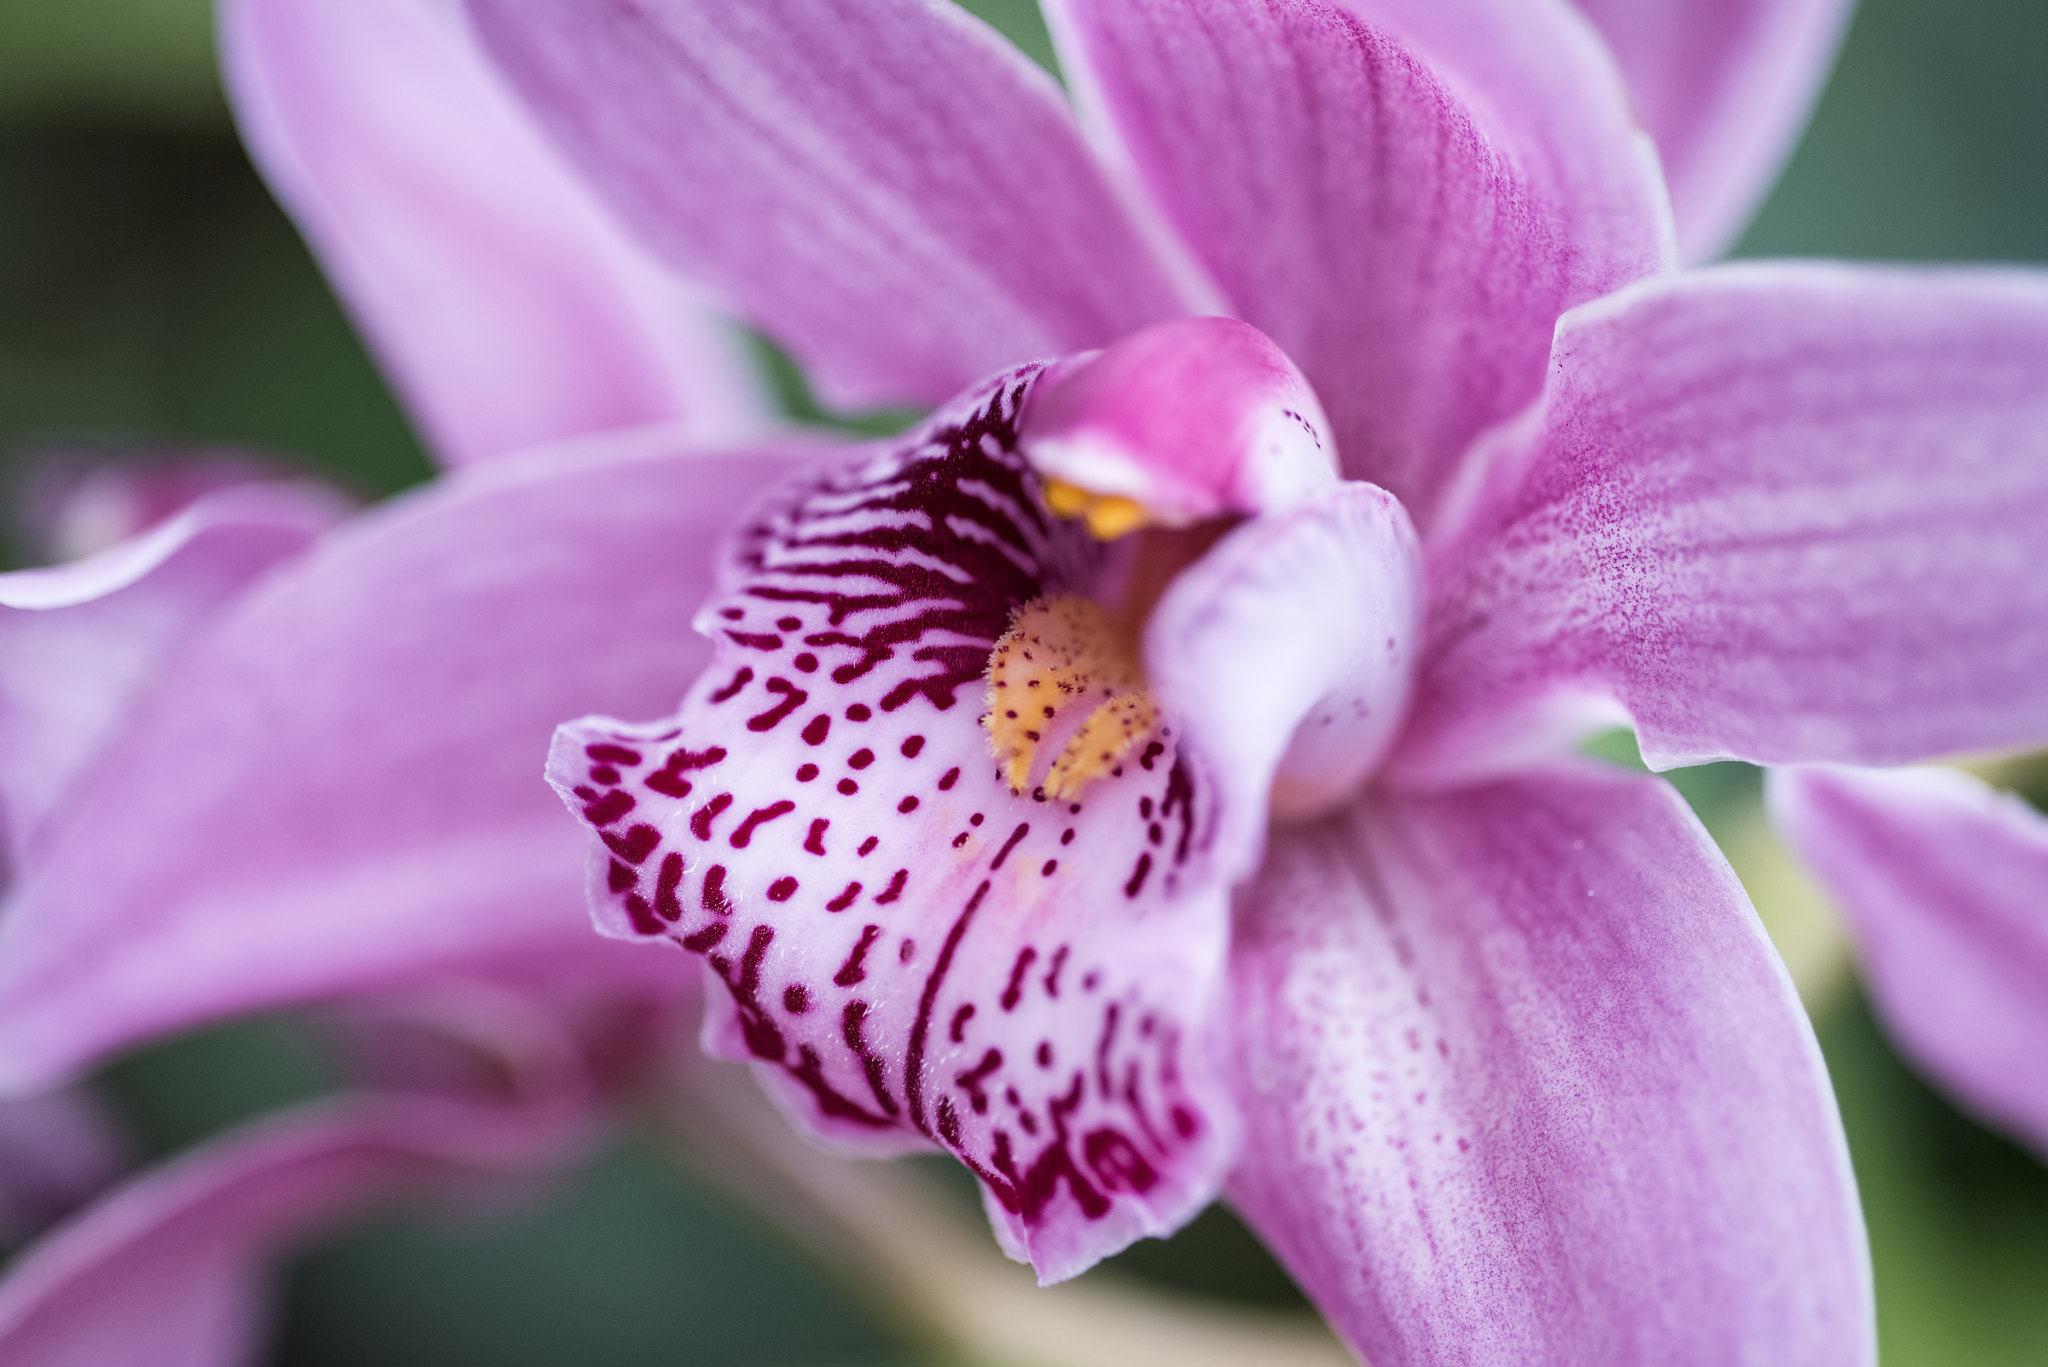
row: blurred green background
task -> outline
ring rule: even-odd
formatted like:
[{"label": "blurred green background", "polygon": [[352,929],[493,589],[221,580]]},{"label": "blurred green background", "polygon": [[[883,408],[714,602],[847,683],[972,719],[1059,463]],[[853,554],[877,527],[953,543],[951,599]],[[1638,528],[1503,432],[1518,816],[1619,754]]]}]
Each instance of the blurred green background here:
[{"label": "blurred green background", "polygon": [[[423,454],[298,240],[240,153],[215,82],[207,0],[0,0],[0,472],[53,448],[135,453],[165,444],[250,448],[309,466],[374,496],[426,478]],[[386,1219],[308,1253],[283,1278],[274,1361],[298,1367],[329,1363],[559,1365],[904,1362],[911,1352],[825,1268],[630,1139],[574,1182],[514,1216],[459,1222]],[[1741,247],[1744,255],[1823,255],[1881,259],[2048,261],[2048,20],[2044,0],[1867,0],[1803,146]],[[2048,1169],[1954,1111],[1901,1063],[1853,989],[1825,998],[1818,1023],[1850,1135],[1874,1244],[1882,1345],[1889,1365],[2048,1363]],[[266,1020],[205,1033],[121,1060],[100,1080],[150,1156],[171,1152],[250,1115],[327,1087],[323,1054],[300,1025]],[[1299,1305],[1290,1284],[1234,1221],[1218,1210],[1169,1243],[1141,1245],[1117,1261],[1125,1274],[1257,1305]],[[1734,840],[1755,812],[1756,776],[1742,766],[1713,766],[1682,781],[1715,832]],[[1042,58],[1045,47],[1028,0],[974,3]]]}]

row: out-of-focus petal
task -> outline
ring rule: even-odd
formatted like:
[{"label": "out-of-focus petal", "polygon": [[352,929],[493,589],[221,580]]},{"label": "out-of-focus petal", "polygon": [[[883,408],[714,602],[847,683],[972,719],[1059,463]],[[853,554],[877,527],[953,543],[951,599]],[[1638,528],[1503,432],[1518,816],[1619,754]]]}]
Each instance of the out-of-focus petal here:
[{"label": "out-of-focus petal", "polygon": [[239,487],[211,494],[153,530],[72,564],[0,574],[0,829],[11,864],[22,857],[60,797],[163,666],[207,621],[279,562],[298,553],[346,510],[338,495],[311,485],[264,484]]},{"label": "out-of-focus petal", "polygon": [[1240,897],[1232,959],[1233,1075],[1248,1135],[1230,1198],[1363,1356],[1375,1365],[1492,1362],[1863,1364],[1875,1358],[1869,1269],[1849,1158],[1818,1048],[1789,982],[1732,873],[1681,801],[1659,782],[1635,776],[1554,770],[1434,798],[1383,797],[1342,818],[1277,834],[1264,872]]},{"label": "out-of-focus petal", "polygon": [[707,439],[734,437],[762,422],[767,402],[735,333],[686,298],[679,284],[623,236],[483,57],[456,6],[434,0],[224,0],[220,14],[224,72],[246,140],[273,188],[299,222],[439,458],[458,465],[577,435],[656,422],[680,422]]},{"label": "out-of-focus petal", "polygon": [[1681,253],[1694,262],[1716,256],[1733,242],[1787,159],[1818,95],[1847,25],[1853,0],[1572,0],[1603,33],[1622,69],[1637,116],[1657,143],[1671,194]]},{"label": "out-of-focus petal", "polygon": [[1455,543],[1438,547],[1428,655],[1406,766],[1442,772],[1480,768],[1535,716],[1569,695],[1604,694],[1626,704],[1653,767],[1713,760],[1894,762],[2048,739],[2048,317],[2048,275],[1742,264],[1640,288],[1578,312],[1561,325],[1549,393],[1526,438],[1503,448],[1495,501],[1481,506]]},{"label": "out-of-focus petal", "polygon": [[1970,1105],[2048,1154],[2048,936],[2048,821],[2022,802],[1962,773],[1940,769],[1881,771],[1823,767],[1772,770],[1766,795],[1774,822],[1832,892],[1852,926],[1869,988],[1890,1025],[1914,1059]]},{"label": "out-of-focus petal", "polygon": [[0,933],[0,1086],[29,1088],[146,1034],[261,1005],[381,986],[431,968],[557,953],[564,974],[608,971],[591,944],[580,886],[581,842],[538,773],[555,721],[593,706],[653,711],[668,706],[708,657],[687,623],[711,582],[713,549],[764,485],[788,471],[792,457],[759,451],[702,457],[560,453],[456,478],[360,518],[224,614],[109,743],[22,873]]},{"label": "out-of-focus petal", "polygon": [[291,480],[296,472],[279,462],[231,449],[150,448],[123,456],[60,447],[28,457],[16,516],[29,563],[49,564],[82,559],[154,529],[209,494],[234,486]]},{"label": "out-of-focus petal", "polygon": [[81,1205],[118,1177],[128,1158],[126,1142],[113,1118],[90,1091],[78,1088],[0,1101],[0,1244],[19,1243]]},{"label": "out-of-focus petal", "polygon": [[1333,422],[1345,473],[1392,489],[1424,526],[1472,436],[1537,397],[1557,315],[1667,263],[1669,226],[1652,156],[1628,121],[1618,75],[1583,19],[1549,0],[1490,0],[1444,7],[1436,0],[1234,0],[1194,8],[1161,0],[1064,0],[1048,7],[1067,71],[1119,160],[1129,164],[1213,275],[1230,309],[1271,336],[1309,376]]},{"label": "out-of-focus petal", "polygon": [[497,1183],[556,1165],[571,1154],[577,1128],[559,1113],[418,1099],[380,1100],[326,1106],[284,1117],[222,1139],[128,1185],[63,1227],[13,1265],[0,1288],[0,1359],[18,1367],[236,1367],[250,1360],[260,1343],[264,1262],[286,1247],[369,1207],[402,1195]]},{"label": "out-of-focus petal", "polygon": [[1027,361],[1092,347],[1182,310],[1177,296],[1085,147],[1052,79],[950,0],[754,0],[741,6],[716,0],[470,0],[487,45],[575,158],[651,245],[793,351],[830,402],[849,406],[945,400],[993,371]]}]

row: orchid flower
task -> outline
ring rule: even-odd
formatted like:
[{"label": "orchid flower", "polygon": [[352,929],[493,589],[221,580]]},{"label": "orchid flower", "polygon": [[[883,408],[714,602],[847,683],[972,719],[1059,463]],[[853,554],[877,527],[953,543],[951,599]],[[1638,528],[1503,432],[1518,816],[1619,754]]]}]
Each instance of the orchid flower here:
[{"label": "orchid flower", "polygon": [[[1067,0],[1049,10],[1073,100],[973,19],[930,0],[732,6],[474,1],[468,12],[496,70],[454,28],[416,45],[488,119],[390,125],[368,116],[364,85],[319,80],[421,36],[411,9],[245,0],[227,28],[251,139],[452,459],[674,415],[643,291],[665,268],[783,341],[834,404],[938,404],[919,429],[878,447],[694,452],[705,429],[647,428],[494,461],[329,533],[209,619],[69,785],[23,862],[0,959],[0,1075],[33,1087],[135,1037],[213,1015],[500,960],[564,975],[679,970],[674,951],[571,949],[577,842],[525,767],[561,718],[549,773],[595,833],[589,883],[601,927],[701,956],[715,979],[708,1043],[754,1063],[799,1125],[864,1153],[938,1146],[977,1170],[1002,1241],[1055,1279],[1226,1194],[1370,1360],[1868,1360],[1868,1275],[1848,1161],[1812,1034],[1726,863],[1666,786],[1570,761],[1587,726],[1632,717],[1650,759],[1889,762],[2042,737],[2048,705],[2026,688],[2048,650],[2033,592],[2048,299],[2033,277],[1772,266],[1676,272],[1677,240],[1705,253],[1768,176],[1840,7],[1759,3],[1702,49],[1675,46],[1692,6],[1609,27],[1681,189],[1678,229],[1611,55],[1584,18],[1556,3]],[[407,175],[516,146],[502,178]],[[1678,88],[1673,50],[1710,54],[1713,78]]]}]

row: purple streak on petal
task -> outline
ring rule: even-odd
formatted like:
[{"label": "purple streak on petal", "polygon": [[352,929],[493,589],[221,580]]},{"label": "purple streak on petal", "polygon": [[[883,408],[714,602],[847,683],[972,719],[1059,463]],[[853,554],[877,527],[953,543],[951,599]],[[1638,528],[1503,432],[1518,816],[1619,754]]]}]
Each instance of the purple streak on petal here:
[{"label": "purple streak on petal", "polygon": [[564,144],[653,248],[793,350],[831,403],[938,402],[1000,367],[1095,346],[1184,310],[1081,140],[1054,82],[983,25],[946,0],[754,0],[742,6],[710,0],[471,0],[485,42]]},{"label": "purple streak on petal", "polygon": [[708,657],[686,623],[711,581],[713,546],[761,488],[791,468],[789,459],[760,451],[728,456],[592,455],[571,450],[458,478],[362,517],[226,614],[110,742],[24,870],[0,934],[0,1086],[30,1087],[149,1033],[256,1006],[376,988],[431,969],[557,952],[567,975],[608,970],[591,956],[579,876],[580,844],[535,769],[556,719],[593,706],[652,711],[667,706]]},{"label": "purple streak on petal", "polygon": [[1766,795],[1775,824],[1819,875],[1851,922],[1870,989],[1885,1018],[1915,1061],[1979,1112],[2048,1152],[2048,956],[2048,820],[2019,800],[1952,770],[1880,771],[1816,767],[1772,770]]},{"label": "purple streak on petal", "polygon": [[[983,723],[990,655],[1019,607],[1049,593],[1088,593],[1110,553],[1077,526],[1048,516],[1015,432],[1034,366],[972,391],[905,436],[847,455],[761,510],[741,533],[719,590],[696,617],[718,652],[674,714],[640,725],[587,716],[557,731],[548,778],[591,834],[589,893],[601,931],[702,955],[716,982],[705,1044],[717,1056],[749,1060],[788,1113],[834,1147],[876,1154],[940,1147],[977,1172],[999,1240],[1049,1281],[1067,1278],[1140,1236],[1171,1232],[1213,1198],[1235,1154],[1236,1125],[1203,1049],[1223,970],[1228,878],[1244,860],[1244,829],[1262,829],[1269,772],[1208,765],[1201,726],[1162,725],[1065,800],[1006,782]],[[1046,726],[1073,725],[1048,686]]]},{"label": "purple streak on petal", "polygon": [[313,485],[247,485],[211,494],[153,530],[73,563],[0,575],[0,832],[9,863],[22,858],[65,791],[165,664],[221,610],[276,564],[300,552],[344,511],[340,497]]},{"label": "purple streak on petal", "polygon": [[[1439,549],[1429,649],[1404,768],[1471,769],[1486,765],[1485,748],[1564,695],[1609,693],[1634,714],[1646,759],[1656,768],[1719,758],[1892,762],[2048,739],[2048,305],[2048,275],[1765,265],[1721,267],[1634,291],[1576,313],[1561,326],[1550,390],[1523,449],[1504,459],[1494,503],[1478,508],[1460,539]],[[1531,462],[1517,490],[1513,463]]]},{"label": "purple streak on petal", "polygon": [[1023,452],[1040,474],[1090,492],[1132,498],[1157,520],[1178,526],[1232,514],[1267,513],[1327,490],[1337,479],[1334,440],[1315,394],[1287,357],[1255,329],[1232,318],[1199,317],[1161,323],[1119,340],[1105,350],[1056,362],[1034,389],[1020,431]]},{"label": "purple streak on petal", "polygon": [[1270,335],[1309,376],[1333,422],[1345,473],[1389,487],[1424,525],[1472,436],[1536,397],[1556,316],[1666,263],[1668,228],[1653,165],[1627,124],[1618,81],[1591,30],[1574,14],[1517,0],[1452,7],[1394,0],[1337,5],[1308,0],[1230,0],[1193,9],[1166,1],[1065,0],[1047,10],[1080,98],[1214,275],[1232,311]]},{"label": "purple streak on petal", "polygon": [[1814,104],[1847,26],[1852,0],[1573,0],[1605,36],[1620,64],[1636,114],[1657,143],[1671,190],[1681,252],[1689,262],[1717,256],[1735,240],[1790,154]]},{"label": "purple streak on petal", "polygon": [[1821,1055],[1789,982],[1733,875],[1681,801],[1655,779],[1559,769],[1437,798],[1380,798],[1342,818],[1277,834],[1265,871],[1240,897],[1232,967],[1236,1084],[1249,1135],[1229,1196],[1346,1337],[1373,1364],[1492,1362],[1866,1364],[1875,1358],[1869,1271],[1853,1178]]},{"label": "purple streak on petal", "polygon": [[228,0],[221,12],[224,72],[251,152],[305,232],[439,457],[458,465],[581,434],[655,422],[686,422],[699,436],[726,438],[759,426],[767,404],[735,335],[685,298],[679,285],[615,227],[479,52],[458,11],[430,0]]},{"label": "purple streak on petal", "polygon": [[[1152,688],[1187,730],[1190,746],[1234,793],[1269,793],[1275,814],[1296,819],[1345,801],[1372,770],[1404,717],[1420,626],[1422,560],[1407,515],[1390,495],[1372,486],[1349,482],[1321,495],[1310,505],[1258,518],[1240,526],[1179,577],[1160,600],[1146,629],[1146,667]],[[1253,873],[1264,840],[1265,806],[1240,802],[1228,808],[1219,842],[1232,882]]]},{"label": "purple streak on petal", "polygon": [[388,1099],[330,1105],[294,1114],[230,1135],[124,1187],[23,1255],[0,1285],[0,1360],[23,1367],[227,1367],[253,1359],[263,1322],[261,1284],[267,1261],[287,1247],[378,1203],[447,1186],[500,1182],[554,1166],[571,1155],[576,1128],[555,1112]]}]

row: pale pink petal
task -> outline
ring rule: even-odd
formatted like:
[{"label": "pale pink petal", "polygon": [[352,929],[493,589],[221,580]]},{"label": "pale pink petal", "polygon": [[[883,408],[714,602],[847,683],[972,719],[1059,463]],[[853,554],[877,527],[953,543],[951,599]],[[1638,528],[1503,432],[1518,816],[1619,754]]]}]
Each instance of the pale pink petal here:
[{"label": "pale pink petal", "polygon": [[1053,80],[950,0],[752,0],[743,6],[716,0],[470,0],[487,45],[556,134],[651,246],[794,352],[830,403],[939,402],[1000,367],[1095,346],[1183,308],[1083,144]]},{"label": "pale pink petal", "polygon": [[1606,37],[1623,71],[1636,115],[1656,141],[1669,183],[1682,255],[1693,262],[1718,255],[1734,241],[1790,154],[1825,80],[1850,16],[1851,0],[1574,0]]},{"label": "pale pink petal", "polygon": [[1653,767],[1713,760],[1892,762],[2048,739],[2048,345],[2048,274],[1742,264],[1641,288],[1573,314],[1560,329],[1550,390],[1518,449],[1504,448],[1495,488],[1456,542],[1439,547],[1427,662],[1406,766],[1474,770],[1565,696],[1605,695],[1626,704]]},{"label": "pale pink petal", "polygon": [[791,468],[789,458],[756,451],[730,456],[596,455],[568,452],[459,477],[361,517],[232,608],[178,664],[117,736],[46,832],[0,927],[0,1086],[31,1087],[144,1035],[257,1006],[376,988],[433,968],[554,955],[565,974],[608,971],[589,934],[579,879],[581,844],[538,773],[558,717],[595,706],[651,711],[669,706],[709,655],[687,623],[711,582],[713,548],[763,486]]},{"label": "pale pink petal", "polygon": [[699,436],[728,437],[760,424],[766,401],[736,334],[685,298],[680,286],[617,229],[480,54],[456,5],[428,0],[228,0],[220,7],[224,71],[245,139],[272,186],[297,219],[440,459],[461,464],[580,434],[655,422],[686,422]]},{"label": "pale pink petal", "polygon": [[1334,443],[1317,398],[1301,374],[1270,340],[1239,320],[1201,316],[1161,323],[1121,339],[1105,350],[1064,359],[1050,368],[1034,389],[1020,429],[1021,449],[1038,473],[1092,493],[1132,499],[1155,521],[1176,527],[1222,516],[1277,510],[1328,490],[1337,479]]},{"label": "pale pink petal", "polygon": [[1376,1367],[1467,1362],[1867,1364],[1875,1360],[1870,1277],[1853,1175],[1820,1053],[1791,985],[1733,875],[1679,798],[1655,779],[1558,769],[1433,798],[1379,797],[1341,818],[1276,834],[1265,871],[1240,897],[1231,973],[1234,1079],[1248,1134],[1230,1198],[1354,1347]]},{"label": "pale pink petal", "polygon": [[165,665],[210,619],[278,563],[299,553],[346,510],[339,496],[313,485],[246,485],[211,494],[150,531],[71,564],[0,574],[0,842],[9,863],[21,858],[61,796]]},{"label": "pale pink petal", "polygon": [[1854,931],[1867,983],[1887,1022],[1915,1061],[1979,1112],[2048,1153],[2048,1005],[2048,821],[2026,804],[1957,771],[1932,769],[1885,771],[1804,767],[1771,771],[1766,792],[1774,822],[1832,892]]},{"label": "pale pink petal", "polygon": [[572,1154],[577,1127],[563,1114],[415,1099],[385,1099],[330,1105],[280,1118],[217,1141],[116,1192],[25,1254],[0,1283],[0,1358],[14,1367],[231,1367],[254,1360],[263,1328],[262,1283],[268,1258],[369,1207],[403,1195],[497,1183],[558,1165]]},{"label": "pale pink petal", "polygon": [[1424,526],[1472,436],[1535,398],[1558,314],[1667,263],[1668,224],[1652,157],[1629,125],[1619,81],[1591,28],[1561,6],[1499,0],[1444,6],[1436,0],[1233,0],[1191,8],[1168,0],[1064,0],[1047,8],[1071,79],[1112,143],[1213,275],[1228,309],[1270,335],[1310,378],[1334,424],[1345,473],[1392,489]]}]

